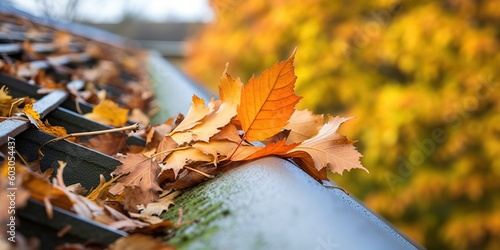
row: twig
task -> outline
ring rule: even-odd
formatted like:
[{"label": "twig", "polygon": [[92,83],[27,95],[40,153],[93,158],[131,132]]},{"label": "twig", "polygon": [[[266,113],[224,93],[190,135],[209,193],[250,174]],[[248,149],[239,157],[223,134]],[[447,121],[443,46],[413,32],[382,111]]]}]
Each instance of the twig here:
[{"label": "twig", "polygon": [[202,175],[208,178],[214,178],[214,176],[203,172],[197,169],[192,168],[188,166],[185,166],[183,167],[189,170],[193,171]]},{"label": "twig", "polygon": [[351,195],[344,189],[338,186],[324,186],[327,188],[333,189],[337,189],[342,191],[349,196]]},{"label": "twig", "polygon": [[244,134],[237,146],[230,156],[226,159],[230,160],[232,158],[243,142],[246,138],[246,134]]},{"label": "twig", "polygon": [[166,150],[162,151],[156,153],[151,155],[149,158],[152,159],[152,158],[157,156],[163,154],[176,151],[181,150],[187,149],[191,147],[189,146],[183,146],[185,147],[180,147]]},{"label": "twig", "polygon": [[27,162],[21,154],[15,149],[15,152],[17,156],[18,156],[25,166],[29,166],[28,162]]},{"label": "twig", "polygon": [[178,209],[178,214],[179,216],[175,224],[177,226],[181,224],[183,217],[183,209],[181,208]]},{"label": "twig", "polygon": [[23,98],[21,98],[12,103],[10,108],[8,116],[10,117],[12,114],[12,112],[14,105],[20,103],[18,102],[23,102],[26,100]]},{"label": "twig", "polygon": [[96,131],[87,132],[73,133],[60,137],[55,138],[48,141],[42,144],[38,149],[38,153],[41,157],[45,157],[41,150],[43,147],[50,143],[58,141],[63,140],[70,137],[75,137],[84,136],[97,135],[109,133],[118,132],[129,130],[136,130],[139,128],[139,124],[135,122],[135,124],[119,128],[115,128],[111,129]]}]

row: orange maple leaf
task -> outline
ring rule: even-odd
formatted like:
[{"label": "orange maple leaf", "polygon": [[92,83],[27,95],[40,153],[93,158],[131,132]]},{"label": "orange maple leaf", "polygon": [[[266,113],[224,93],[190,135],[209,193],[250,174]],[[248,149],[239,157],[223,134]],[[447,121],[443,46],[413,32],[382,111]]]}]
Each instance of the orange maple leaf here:
[{"label": "orange maple leaf", "polygon": [[252,142],[268,138],[281,131],[295,110],[295,106],[301,98],[294,93],[294,87],[296,79],[293,64],[295,54],[295,50],[288,60],[283,62],[278,63],[266,70],[258,78],[252,77],[244,87],[241,97],[241,102],[238,111],[238,117],[245,135],[245,139]]},{"label": "orange maple leaf", "polygon": [[264,147],[246,146],[242,146],[238,148],[230,160],[235,161],[252,160],[272,155],[281,156],[285,155],[293,149],[299,144],[295,143],[287,145],[285,144],[286,140],[282,140],[276,143],[270,143]]},{"label": "orange maple leaf", "polygon": [[360,163],[359,158],[362,156],[345,136],[335,133],[340,125],[351,118],[342,118],[338,116],[334,118],[330,115],[328,115],[329,121],[322,127],[317,135],[303,142],[295,148],[291,150],[288,156],[295,157],[304,157],[304,152],[311,157],[317,170],[320,170],[328,166],[333,173],[338,173],[342,175],[343,171],[358,168],[362,169],[368,172]]}]

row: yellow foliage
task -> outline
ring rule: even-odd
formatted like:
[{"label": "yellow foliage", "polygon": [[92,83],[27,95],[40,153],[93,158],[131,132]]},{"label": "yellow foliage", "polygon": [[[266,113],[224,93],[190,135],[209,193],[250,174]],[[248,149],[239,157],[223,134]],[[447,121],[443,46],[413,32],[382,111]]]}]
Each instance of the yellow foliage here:
[{"label": "yellow foliage", "polygon": [[13,113],[17,111],[17,107],[22,103],[23,99],[21,98],[13,98],[13,97],[9,95],[8,90],[5,85],[0,88],[0,116],[7,117],[11,116]]},{"label": "yellow foliage", "polygon": [[91,113],[85,114],[85,118],[86,117],[95,121],[101,122],[101,123],[117,127],[124,126],[128,119],[128,110],[121,108],[117,104],[110,100],[104,99],[99,104],[94,107]]},{"label": "yellow foliage", "polygon": [[370,175],[354,171],[334,180],[425,246],[432,249],[494,249],[499,247],[500,180],[500,99],[498,67],[500,63],[500,5],[498,0],[470,1],[415,1],[381,0],[346,4],[342,1],[319,0],[257,1],[213,0],[217,19],[192,40],[185,68],[191,76],[205,83],[215,91],[219,72],[229,60],[236,71],[231,74],[241,76],[244,81],[287,55],[297,46],[296,63],[296,93],[304,98],[297,106],[312,109],[317,113],[340,113],[344,116],[356,116],[349,125],[349,138],[359,139],[359,147],[363,154],[363,165],[370,169]]},{"label": "yellow foliage", "polygon": [[[40,116],[37,111],[33,109],[34,102],[29,102],[24,105],[23,111],[30,119],[34,124],[36,126],[41,130],[45,132],[53,135],[57,137],[62,137],[67,135],[67,132],[65,128],[61,126],[54,126],[50,125],[48,121],[43,122],[40,120]],[[75,138],[69,138],[66,140],[75,141]]]}]

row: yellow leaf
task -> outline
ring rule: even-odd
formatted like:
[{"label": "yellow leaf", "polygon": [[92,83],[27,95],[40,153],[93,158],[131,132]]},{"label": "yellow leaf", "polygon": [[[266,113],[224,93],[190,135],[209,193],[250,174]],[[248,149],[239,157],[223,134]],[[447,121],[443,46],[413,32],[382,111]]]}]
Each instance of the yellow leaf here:
[{"label": "yellow leaf", "polygon": [[128,110],[121,108],[114,102],[110,100],[102,100],[98,105],[94,106],[92,112],[84,115],[86,117],[93,120],[104,124],[113,126],[118,127],[125,125],[128,119]]},{"label": "yellow leaf", "polygon": [[177,132],[181,132],[189,129],[201,123],[200,119],[201,120],[211,112],[211,108],[205,106],[205,101],[197,96],[193,94],[192,100],[192,104],[186,116],[183,120],[170,134],[171,135],[172,135]]},{"label": "yellow leaf", "polygon": [[[37,111],[33,109],[34,102],[30,102],[25,104],[23,111],[27,117],[28,117],[32,124],[39,128],[41,130],[45,132],[53,135],[57,137],[62,137],[67,135],[67,132],[65,128],[61,126],[52,126],[47,120],[43,123],[40,119],[40,116]],[[75,138],[67,138],[67,140],[74,141],[77,139]]]},{"label": "yellow leaf", "polygon": [[216,134],[231,121],[231,119],[237,115],[237,107],[240,103],[241,93],[243,85],[239,78],[235,80],[227,73],[227,66],[220,81],[219,89],[219,93],[221,100],[221,102],[217,109],[215,109],[206,117],[202,123],[191,129],[190,133],[192,133],[194,140],[208,142],[211,137]]},{"label": "yellow leaf", "polygon": [[22,103],[22,98],[13,98],[13,97],[9,95],[8,90],[5,85],[0,88],[0,116],[8,117],[12,115],[16,110],[18,106]]},{"label": "yellow leaf", "polygon": [[301,98],[294,93],[295,77],[293,63],[295,51],[287,61],[278,63],[266,70],[257,78],[252,77],[244,87],[241,97],[241,103],[238,109],[238,118],[241,124],[246,140],[251,141],[263,140],[272,136],[282,130],[295,110],[294,107]]}]

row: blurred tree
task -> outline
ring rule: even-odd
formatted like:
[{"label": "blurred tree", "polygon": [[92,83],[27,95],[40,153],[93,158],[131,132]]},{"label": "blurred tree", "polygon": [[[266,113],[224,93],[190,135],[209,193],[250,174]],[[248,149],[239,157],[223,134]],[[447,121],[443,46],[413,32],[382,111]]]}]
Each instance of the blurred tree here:
[{"label": "blurred tree", "polygon": [[192,41],[185,69],[195,78],[215,89],[226,62],[230,62],[230,74],[247,79],[253,72],[260,72],[277,61],[287,58],[294,47],[299,46],[296,58],[297,93],[305,97],[301,102],[302,107],[325,112],[359,117],[346,126],[350,138],[359,140],[358,146],[364,154],[363,163],[370,171],[369,175],[359,171],[331,177],[415,240],[432,249],[500,249],[500,93],[498,89],[500,57],[500,0],[468,1],[464,0],[424,1],[390,0],[362,1],[300,0],[252,1],[214,0],[213,4],[217,19]]}]

